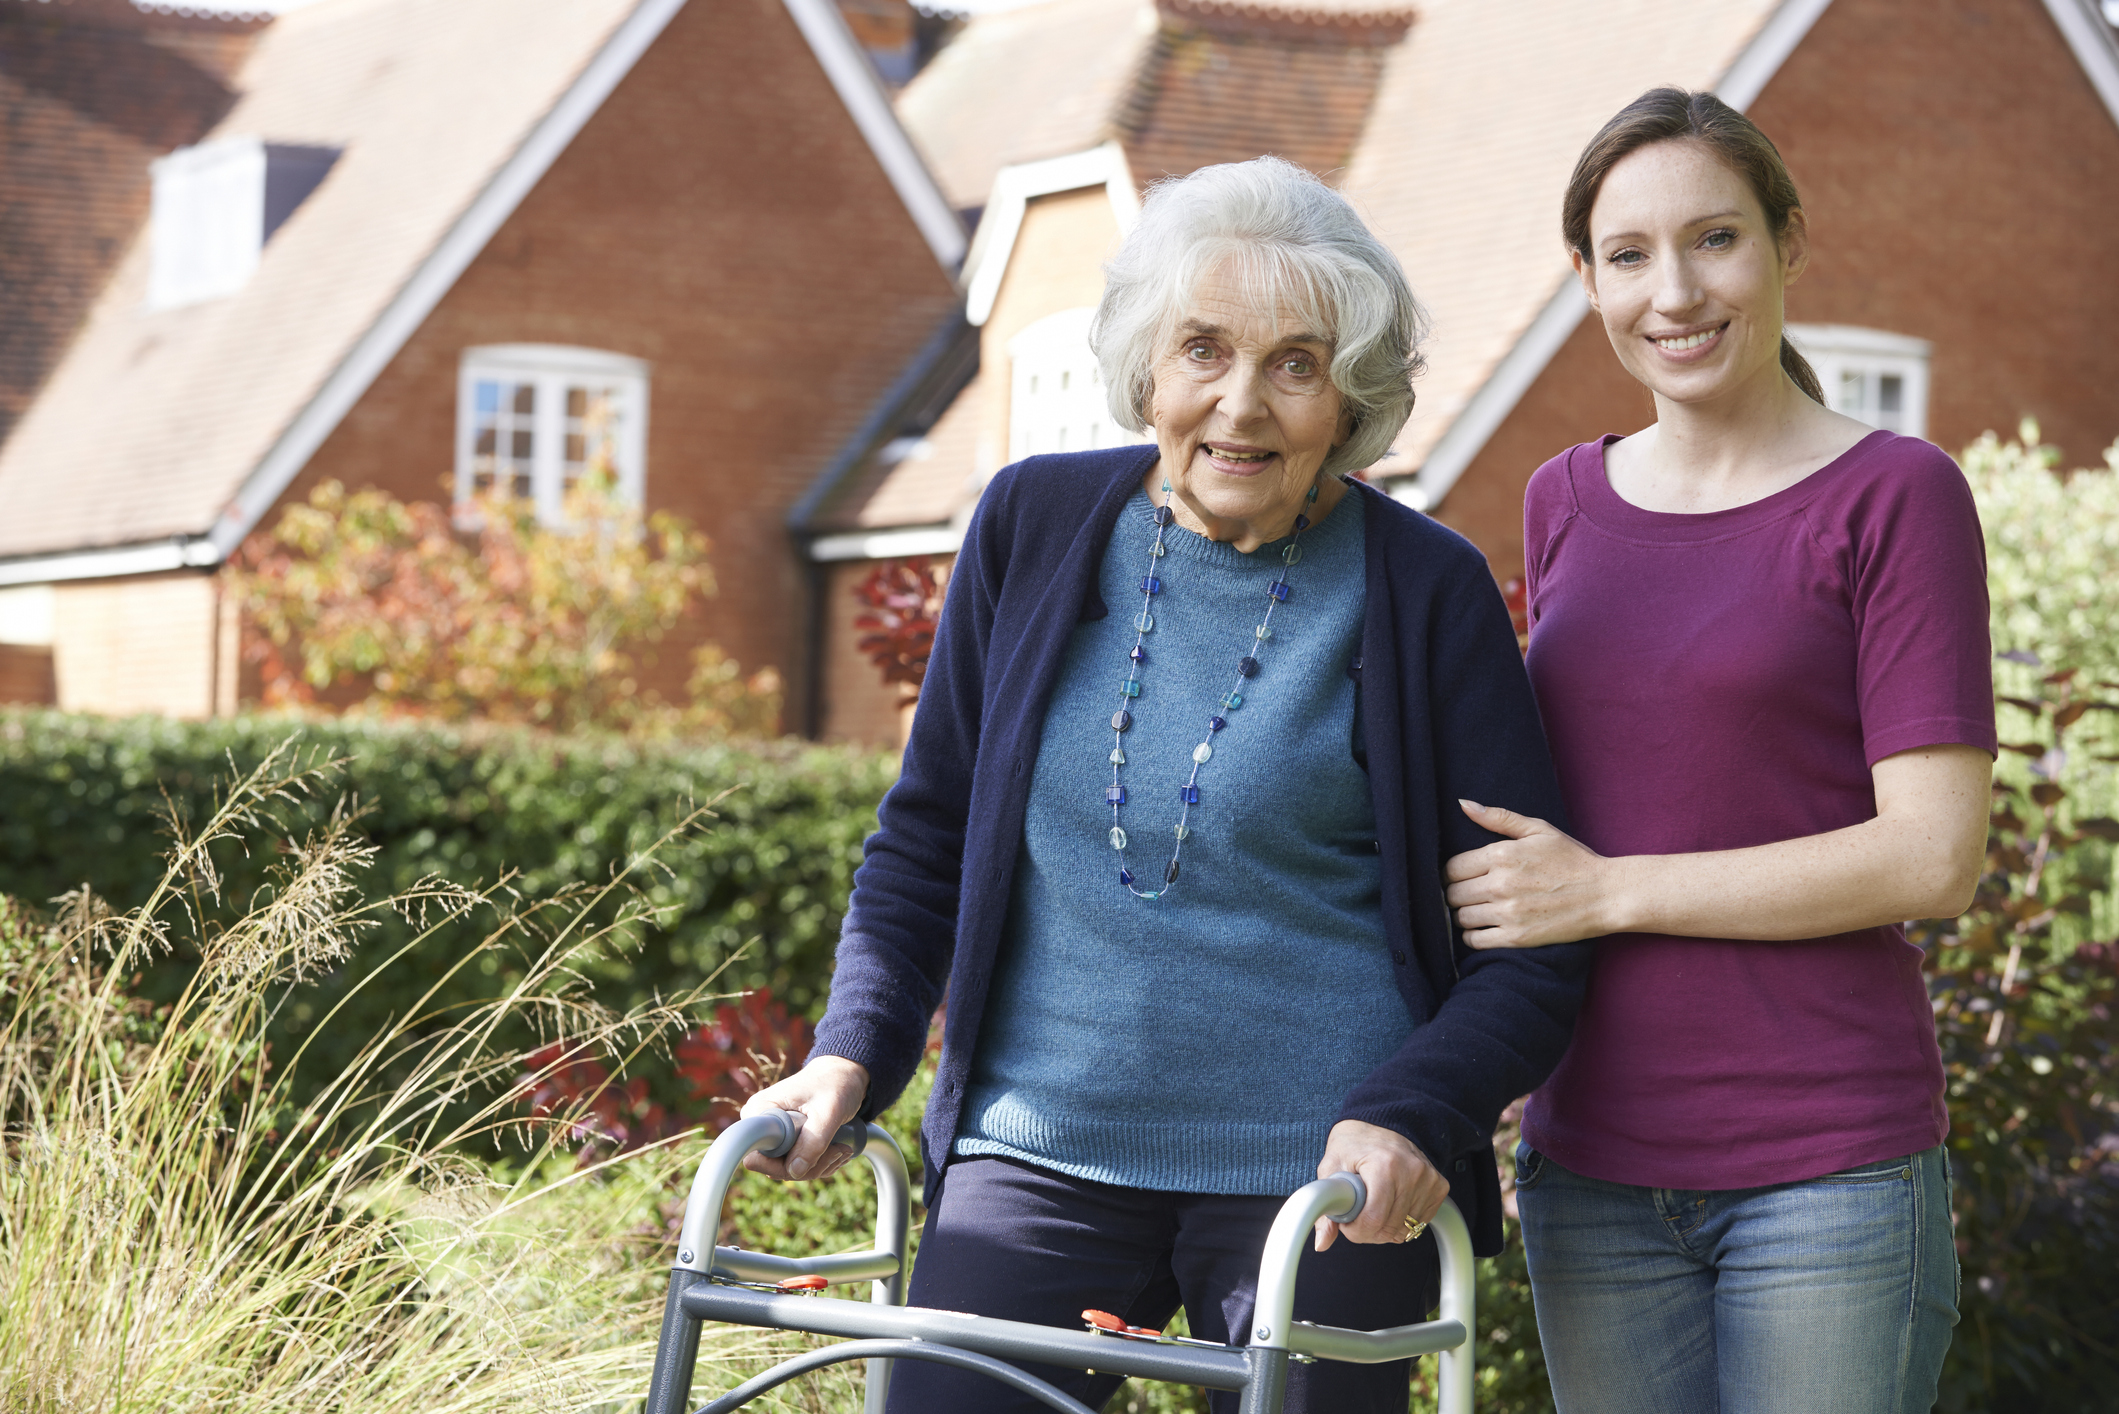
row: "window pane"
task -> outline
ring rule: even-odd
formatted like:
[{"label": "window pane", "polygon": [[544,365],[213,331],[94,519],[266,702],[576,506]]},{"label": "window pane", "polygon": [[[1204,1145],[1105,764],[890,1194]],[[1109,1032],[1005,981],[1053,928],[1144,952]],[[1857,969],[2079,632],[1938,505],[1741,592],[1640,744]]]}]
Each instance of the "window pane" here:
[{"label": "window pane", "polygon": [[523,383],[514,385],[513,410],[517,415],[530,415],[535,413],[535,384]]},{"label": "window pane", "polygon": [[533,434],[527,430],[517,430],[512,433],[510,451],[514,458],[526,460],[533,456]]},{"label": "window pane", "polygon": [[566,415],[571,418],[579,418],[585,415],[587,410],[588,392],[584,387],[572,386],[566,390]]},{"label": "window pane", "polygon": [[477,431],[474,450],[476,455],[490,459],[496,448],[496,433],[492,427],[484,426]]},{"label": "window pane", "polygon": [[569,432],[565,439],[565,460],[571,464],[580,464],[586,462],[586,438],[579,432]]},{"label": "window pane", "polygon": [[475,412],[481,416],[488,416],[498,411],[501,395],[500,385],[492,381],[481,380],[475,384],[474,399]]},{"label": "window pane", "polygon": [[1865,416],[1865,375],[1857,370],[1846,370],[1841,374],[1839,395],[1836,410],[1848,415],[1860,418]]},{"label": "window pane", "polygon": [[1879,410],[1888,415],[1895,415],[1902,411],[1903,380],[1900,374],[1881,374],[1879,380]]}]

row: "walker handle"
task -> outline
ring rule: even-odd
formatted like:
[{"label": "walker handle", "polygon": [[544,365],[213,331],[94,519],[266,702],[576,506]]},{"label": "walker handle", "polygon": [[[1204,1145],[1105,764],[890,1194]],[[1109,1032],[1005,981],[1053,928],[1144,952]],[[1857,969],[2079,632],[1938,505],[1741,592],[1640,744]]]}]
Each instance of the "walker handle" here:
[{"label": "walker handle", "polygon": [[[769,1119],[777,1115],[783,1129],[783,1136],[778,1143],[755,1151],[767,1158],[781,1158],[789,1152],[799,1137],[805,1121],[805,1115],[800,1110],[775,1110],[764,1116]],[[856,1158],[863,1154],[869,1136],[868,1125],[856,1121],[849,1121],[837,1130],[831,1142],[848,1146]]]},{"label": "walker handle", "polygon": [[1342,1180],[1353,1188],[1351,1202],[1342,1212],[1323,1214],[1329,1219],[1342,1225],[1350,1224],[1358,1219],[1366,1204],[1367,1192],[1365,1183],[1357,1173],[1350,1171],[1343,1171],[1333,1176]]}]

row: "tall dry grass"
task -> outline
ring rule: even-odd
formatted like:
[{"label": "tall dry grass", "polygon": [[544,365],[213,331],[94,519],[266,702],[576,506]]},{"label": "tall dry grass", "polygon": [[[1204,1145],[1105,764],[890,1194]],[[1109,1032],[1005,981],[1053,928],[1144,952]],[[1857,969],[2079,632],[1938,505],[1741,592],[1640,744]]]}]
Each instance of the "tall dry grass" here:
[{"label": "tall dry grass", "polygon": [[[141,907],[116,913],[83,890],[42,916],[0,901],[0,1409],[35,1414],[82,1410],[265,1414],[592,1410],[625,1407],[643,1395],[665,1277],[676,1170],[701,1152],[697,1136],[585,1166],[570,1157],[565,1126],[528,1126],[519,1098],[524,1056],[496,1042],[505,1025],[529,1017],[541,1039],[568,1042],[556,1065],[583,1053],[634,1054],[677,1029],[698,997],[676,997],[621,1016],[596,1006],[575,970],[586,954],[625,947],[645,914],[631,902],[591,927],[611,893],[629,896],[651,852],[601,888],[541,901],[427,881],[384,899],[365,895],[360,872],[370,853],[347,809],[304,828],[332,787],[332,765],[300,762],[290,747],[232,785],[202,825],[173,821],[167,874]],[[416,998],[338,1074],[297,1084],[304,1056],[268,1054],[266,1023],[311,978],[345,957],[386,908],[414,923],[416,935],[362,986],[393,986]],[[451,970],[503,949],[528,959],[523,981],[501,998],[445,1013],[433,1005],[446,976],[410,988],[422,941],[437,925],[470,916],[490,916],[486,942]],[[703,1354],[699,1388],[725,1387],[786,1346],[785,1339],[718,1331]],[[175,1003],[152,1009],[127,990],[145,962],[171,951],[197,958],[196,972]],[[215,860],[233,849],[278,849],[273,882],[252,899],[226,899]],[[843,1405],[849,1391],[818,1383],[788,1395],[798,1408]]]}]

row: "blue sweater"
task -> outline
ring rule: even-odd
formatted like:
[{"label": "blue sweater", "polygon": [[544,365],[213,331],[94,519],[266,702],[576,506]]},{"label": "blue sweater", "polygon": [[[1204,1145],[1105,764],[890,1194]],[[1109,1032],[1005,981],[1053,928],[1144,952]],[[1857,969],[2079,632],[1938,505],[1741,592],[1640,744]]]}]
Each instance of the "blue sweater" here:
[{"label": "blue sweater", "polygon": [[[863,1113],[872,1117],[896,1100],[919,1062],[930,1017],[946,991],[949,1001],[939,1073],[922,1127],[928,1199],[945,1175],[985,1017],[1023,829],[1039,729],[1076,623],[1110,614],[1096,579],[1115,521],[1158,455],[1151,445],[1033,458],[1000,471],[981,497],[954,568],[899,780],[882,803],[843,925],[831,995],[814,1050],[863,1064],[872,1078]],[[1471,952],[1456,937],[1443,894],[1442,864],[1451,855],[1492,841],[1454,803],[1464,796],[1565,824],[1566,815],[1506,611],[1480,553],[1455,533],[1363,486],[1366,595],[1358,678],[1379,853],[1383,923],[1396,992],[1414,1025],[1403,1044],[1347,1094],[1337,1115],[1402,1132],[1441,1169],[1483,1255],[1499,1251],[1502,1231],[1498,1183],[1488,1144],[1499,1110],[1543,1081],[1565,1050],[1587,978],[1588,945]]]},{"label": "blue sweater", "polygon": [[[1136,637],[1134,611],[1076,625],[1042,727],[1006,925],[955,1153],[1008,1155],[1099,1182],[1170,1191],[1284,1196],[1312,1178],[1344,1096],[1404,1042],[1412,1021],[1395,991],[1382,922],[1373,801],[1355,754],[1354,663],[1363,620],[1363,497],[1351,494],[1298,540],[1302,555],[1263,648],[1254,637],[1287,540],[1244,554],[1173,525],[1157,561],[1150,500],[1137,491],[1118,520],[1098,576],[1104,603],[1140,607],[1139,579],[1152,568],[1160,580],[1130,729],[1118,736],[1109,721]],[[1125,861],[1151,888],[1160,886],[1194,753],[1216,704],[1236,682],[1236,660],[1255,651],[1263,662],[1199,770],[1200,801],[1190,812],[1178,886],[1148,901],[1122,887],[1106,798],[1114,740],[1123,742],[1128,799],[1115,813],[1131,839]]]}]

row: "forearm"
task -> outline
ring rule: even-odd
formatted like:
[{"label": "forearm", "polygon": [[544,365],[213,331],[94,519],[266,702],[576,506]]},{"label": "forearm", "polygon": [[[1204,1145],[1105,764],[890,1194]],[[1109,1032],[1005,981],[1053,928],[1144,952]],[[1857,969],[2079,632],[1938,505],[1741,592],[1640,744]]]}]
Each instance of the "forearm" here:
[{"label": "forearm", "polygon": [[1938,839],[1919,822],[1875,819],[1835,831],[1743,849],[1678,855],[1617,857],[1607,860],[1609,913],[1600,931],[1773,941],[1823,937],[1918,918],[1955,916],[1968,905],[1976,881],[1978,855]]}]

